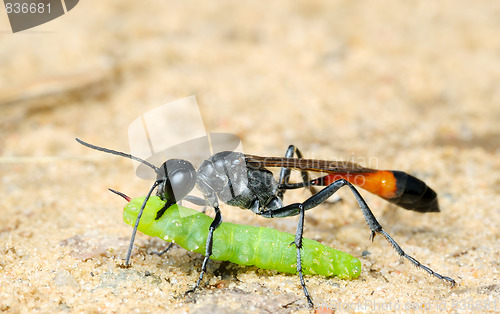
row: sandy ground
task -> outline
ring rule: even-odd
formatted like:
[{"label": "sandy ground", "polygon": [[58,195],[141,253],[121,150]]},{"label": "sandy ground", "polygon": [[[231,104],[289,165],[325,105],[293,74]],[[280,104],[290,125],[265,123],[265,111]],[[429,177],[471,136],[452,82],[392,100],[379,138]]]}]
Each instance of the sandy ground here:
[{"label": "sandy ground", "polygon": [[[198,277],[202,256],[176,247],[165,257],[150,256],[148,251],[164,247],[161,240],[139,235],[130,268],[121,268],[131,230],[120,218],[124,201],[106,191],[109,186],[133,196],[145,195],[152,182],[136,178],[129,160],[93,151],[74,142],[75,136],[106,147],[129,152],[127,128],[142,113],[179,98],[196,95],[207,131],[232,133],[241,137],[245,152],[266,156],[283,155],[288,143],[298,145],[307,157],[356,161],[370,167],[404,170],[423,179],[439,193],[441,214],[421,214],[402,210],[362,190],[363,195],[382,225],[408,253],[438,272],[456,279],[455,289],[401,260],[381,236],[369,242],[369,230],[350,192],[341,190],[342,203],[317,207],[306,216],[306,236],[353,254],[361,260],[363,268],[360,278],[351,281],[308,275],[307,284],[318,309],[381,311],[385,309],[476,310],[500,310],[499,258],[500,187],[500,2],[492,1],[469,3],[454,1],[367,2],[319,1],[301,2],[277,1],[257,4],[166,1],[130,2],[119,1],[81,2],[65,16],[23,33],[11,34],[6,14],[0,13],[0,173],[0,311],[10,312],[159,312],[168,311],[198,313],[281,312],[308,312],[297,276],[213,261],[201,289],[192,297],[183,296]],[[265,220],[241,209],[223,206],[224,221],[278,228],[293,233],[297,218]],[[288,192],[286,203],[306,199],[305,191]],[[166,140],[176,136],[165,131]]]}]

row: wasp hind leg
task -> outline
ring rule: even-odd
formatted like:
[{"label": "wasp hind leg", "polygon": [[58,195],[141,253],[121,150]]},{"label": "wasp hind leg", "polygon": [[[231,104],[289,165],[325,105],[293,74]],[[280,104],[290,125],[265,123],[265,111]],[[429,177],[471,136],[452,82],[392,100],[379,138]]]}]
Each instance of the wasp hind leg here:
[{"label": "wasp hind leg", "polygon": [[[315,207],[327,200],[331,196],[340,188],[347,185],[355,197],[369,227],[371,231],[371,237],[372,241],[377,233],[383,235],[389,243],[396,251],[400,256],[405,258],[411,262],[415,266],[440,279],[451,283],[452,287],[456,285],[455,280],[449,277],[437,273],[427,266],[424,265],[410,255],[406,254],[396,241],[383,229],[362,197],[353,185],[344,179],[340,179],[335,181],[312,196],[302,203],[296,203],[277,209],[264,211],[260,214],[267,218],[278,217],[284,217],[298,215],[305,211]],[[301,226],[299,217],[299,225],[297,229],[296,237],[302,236],[303,222]],[[299,261],[300,253],[298,251],[298,263]]]}]

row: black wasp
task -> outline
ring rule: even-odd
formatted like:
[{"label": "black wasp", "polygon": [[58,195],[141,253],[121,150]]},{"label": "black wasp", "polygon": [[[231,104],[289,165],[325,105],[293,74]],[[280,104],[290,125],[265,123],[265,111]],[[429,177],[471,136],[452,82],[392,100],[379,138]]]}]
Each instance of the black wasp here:
[{"label": "black wasp", "polygon": [[[267,218],[299,216],[295,239],[295,245],[297,249],[297,270],[304,293],[309,305],[313,303],[304,281],[301,266],[301,252],[305,211],[315,207],[324,202],[343,186],[347,186],[354,195],[369,226],[372,240],[377,233],[382,234],[399,255],[407,259],[413,264],[440,279],[450,282],[453,287],[456,283],[453,279],[439,274],[404,252],[394,239],[383,229],[360,194],[353,185],[354,184],[403,208],[423,213],[440,211],[436,193],[422,181],[406,173],[399,171],[378,170],[362,167],[356,163],[307,159],[302,158],[302,153],[291,144],[283,157],[263,157],[228,151],[216,153],[202,162],[197,170],[188,160],[178,159],[169,159],[159,167],[132,155],[89,144],[77,138],[78,143],[93,149],[135,160],[153,169],[157,177],[148,193],[137,218],[126,259],[128,266],[135,236],[141,215],[147,201],[157,187],[156,194],[167,203],[157,214],[156,219],[160,218],[171,205],[183,200],[199,205],[212,207],[215,212],[215,217],[209,228],[203,264],[198,280],[190,292],[194,292],[199,286],[207,267],[208,260],[212,253],[213,234],[222,221],[222,217],[219,207],[219,201],[245,209],[249,209],[256,214]],[[283,196],[288,189],[309,188],[313,195],[301,203],[295,203],[283,206]],[[290,174],[292,169],[301,171],[302,180],[300,183],[289,183]],[[279,179],[275,179],[272,173],[266,167],[281,167]],[[202,192],[203,198],[188,195],[195,186]],[[327,173],[320,178],[310,180],[308,172]],[[314,186],[326,186],[319,191],[314,190]]]}]

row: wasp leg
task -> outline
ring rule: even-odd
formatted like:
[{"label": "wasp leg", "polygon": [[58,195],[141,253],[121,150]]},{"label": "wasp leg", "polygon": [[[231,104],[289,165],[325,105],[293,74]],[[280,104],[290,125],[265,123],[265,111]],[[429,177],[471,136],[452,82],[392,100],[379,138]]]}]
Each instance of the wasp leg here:
[{"label": "wasp leg", "polygon": [[[262,216],[270,218],[275,217],[286,217],[300,214],[300,212],[313,208],[317,206],[326,200],[340,188],[346,185],[348,186],[355,197],[358,203],[371,231],[371,236],[372,242],[377,232],[382,235],[383,235],[389,243],[396,251],[400,256],[405,258],[410,261],[413,265],[442,280],[450,282],[453,288],[456,283],[454,279],[435,272],[428,267],[422,264],[410,255],[406,254],[402,248],[398,244],[382,227],[377,220],[362,197],[353,185],[344,179],[340,179],[335,181],[302,203],[297,203],[286,206],[279,209],[263,211]],[[296,233],[297,237],[299,232]]]},{"label": "wasp leg", "polygon": [[301,253],[303,234],[304,219],[305,211],[304,207],[300,204],[299,215],[299,219],[296,232],[295,241],[294,241],[297,251],[297,271],[303,291],[308,303],[309,307],[313,308],[314,304],[306,286],[303,276],[302,270],[301,257]]},{"label": "wasp leg", "polygon": [[125,266],[129,267],[130,263],[130,259],[132,250],[139,223],[145,207],[147,202],[151,195],[154,189],[159,185],[161,181],[157,180],[152,186],[149,191],[145,199],[137,216],[134,226],[130,241],[129,246],[126,257]]},{"label": "wasp leg", "polygon": [[[314,184],[315,180],[310,180],[309,176],[307,171],[301,171],[302,181],[304,182],[298,183],[289,183],[289,181],[291,170],[290,168],[282,167],[280,173],[279,182],[278,180],[279,188],[277,194],[278,198],[282,200],[286,190],[290,189],[305,188],[309,189],[312,195],[316,194],[317,190],[315,189]],[[284,158],[293,158],[295,153],[298,158],[303,158],[301,151],[293,145],[289,145]],[[342,199],[338,198],[331,201],[325,201],[330,204],[334,204]]]},{"label": "wasp leg", "polygon": [[[278,181],[280,188],[278,189],[277,196],[282,200],[287,188],[281,188],[288,185],[290,176],[291,170],[290,168],[282,167],[280,173],[279,181]],[[285,158],[293,158],[296,153],[298,158],[303,158],[301,151],[293,145],[289,145],[289,146],[285,154]],[[301,171],[301,175],[304,183],[303,187],[307,187],[311,192],[314,195],[316,192],[315,188],[309,184],[308,185],[309,180],[309,176],[307,171]]]},{"label": "wasp leg", "polygon": [[160,251],[153,251],[149,253],[152,255],[156,255],[160,256],[164,254],[172,247],[174,243],[169,243],[169,244],[164,250]]},{"label": "wasp leg", "polygon": [[199,286],[203,278],[204,273],[207,271],[207,264],[212,253],[213,241],[213,234],[215,230],[219,227],[222,222],[222,216],[220,210],[218,206],[214,206],[215,213],[215,217],[210,226],[208,235],[206,243],[205,253],[205,257],[202,266],[201,272],[197,281],[194,287],[185,293],[194,293]]}]

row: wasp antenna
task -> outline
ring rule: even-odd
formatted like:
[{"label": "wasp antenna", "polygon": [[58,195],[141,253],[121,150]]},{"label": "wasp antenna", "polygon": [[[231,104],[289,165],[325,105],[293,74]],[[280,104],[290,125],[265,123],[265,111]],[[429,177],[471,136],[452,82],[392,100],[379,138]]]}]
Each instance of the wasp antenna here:
[{"label": "wasp antenna", "polygon": [[122,197],[128,202],[132,201],[131,200],[131,198],[123,193],[112,189],[110,188],[108,188],[108,190]]},{"label": "wasp antenna", "polygon": [[128,158],[137,161],[146,165],[153,169],[156,173],[159,173],[159,168],[144,160],[138,157],[133,156],[133,155],[113,150],[101,147],[87,143],[83,141],[78,138],[75,138],[77,142],[89,148],[108,153]]}]

